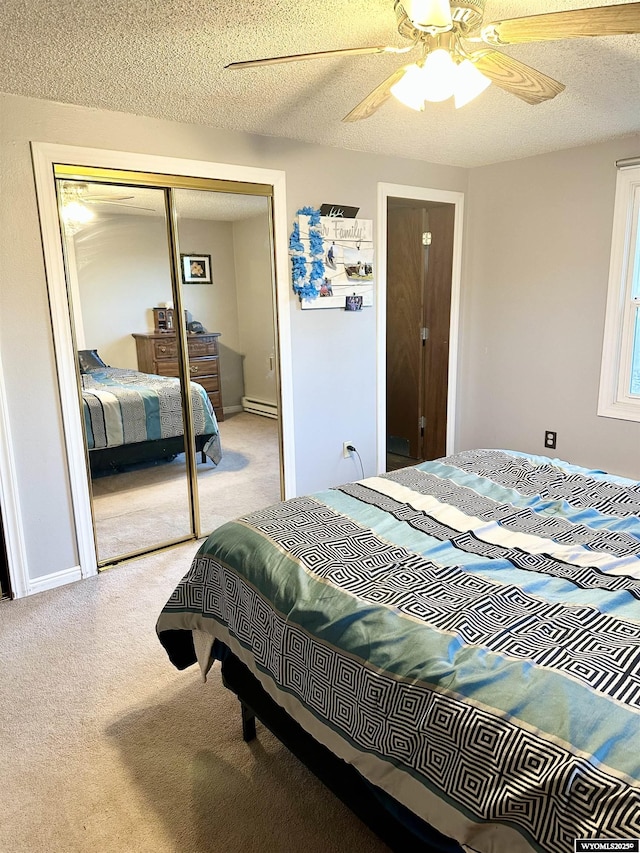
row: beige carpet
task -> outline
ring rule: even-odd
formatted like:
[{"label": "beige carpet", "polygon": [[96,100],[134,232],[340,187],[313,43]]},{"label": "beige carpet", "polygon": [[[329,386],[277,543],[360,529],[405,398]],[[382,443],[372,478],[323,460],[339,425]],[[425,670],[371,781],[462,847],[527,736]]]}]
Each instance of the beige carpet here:
[{"label": "beige carpet", "polygon": [[[93,482],[94,514],[99,560],[103,561],[163,543],[169,539],[189,535],[191,528],[184,453],[172,461],[149,465],[120,473],[94,477]],[[198,463],[198,488],[202,531],[207,534],[225,521],[280,500],[280,469],[277,422],[273,419],[243,412],[230,415],[219,424],[223,456],[217,467],[209,461]]]},{"label": "beige carpet", "polygon": [[381,853],[387,849],[259,724],[258,740],[249,745],[242,742],[238,700],[221,685],[217,666],[204,685],[195,667],[180,673],[171,666],[153,631],[157,615],[188,566],[198,545],[193,543],[116,567],[98,577],[18,601],[0,603],[0,781],[3,789],[0,816],[0,849],[5,853],[246,853],[253,851]]}]

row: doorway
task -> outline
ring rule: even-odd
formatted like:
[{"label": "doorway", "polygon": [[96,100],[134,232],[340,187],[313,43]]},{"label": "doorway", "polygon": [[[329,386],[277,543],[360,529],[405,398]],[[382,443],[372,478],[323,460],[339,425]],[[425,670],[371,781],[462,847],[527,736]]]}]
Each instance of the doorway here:
[{"label": "doorway", "polygon": [[455,436],[458,323],[461,264],[463,193],[389,184],[378,184],[378,250],[380,273],[378,306],[378,470],[386,471],[453,453]]},{"label": "doorway", "polygon": [[454,205],[391,197],[387,200],[387,301],[386,364],[387,384],[386,417],[387,471],[444,456],[446,449],[449,343],[453,247]]}]

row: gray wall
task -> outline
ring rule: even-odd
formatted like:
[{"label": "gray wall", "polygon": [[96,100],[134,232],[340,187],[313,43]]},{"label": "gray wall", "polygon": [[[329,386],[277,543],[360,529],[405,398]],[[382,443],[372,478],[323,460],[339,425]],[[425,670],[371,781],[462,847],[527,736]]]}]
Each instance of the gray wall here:
[{"label": "gray wall", "polygon": [[233,222],[187,219],[179,218],[178,230],[181,254],[211,254],[211,270],[212,284],[183,284],[182,291],[184,306],[208,331],[221,333],[219,340],[222,402],[224,407],[239,406],[244,389],[242,359],[238,329],[237,278],[235,264]]},{"label": "gray wall", "polygon": [[[29,142],[36,141],[129,151],[279,169],[286,172],[288,219],[291,224],[299,207],[329,202],[360,206],[360,216],[375,219],[377,181],[462,191],[467,189],[467,170],[325,147],[0,94],[0,193],[3,201],[0,211],[0,342],[30,578],[35,578],[77,566],[77,561],[47,293]],[[376,410],[375,375],[375,311],[369,308],[354,316],[342,311],[301,311],[292,292],[291,336],[292,340],[297,492],[304,493],[355,478],[358,472],[351,460],[342,459],[342,441],[355,441],[368,474],[375,472]]]},{"label": "gray wall", "polygon": [[469,183],[463,278],[462,350],[460,370],[458,447],[500,447],[544,454],[543,437],[545,428],[558,432],[557,456],[578,464],[640,479],[640,424],[596,416],[610,251],[617,159],[640,154],[640,135],[615,142],[575,149],[472,170]]},{"label": "gray wall", "polygon": [[109,366],[138,369],[135,341],[132,334],[152,331],[154,327],[152,307],[172,299],[170,263],[164,218],[133,215],[106,215],[85,227],[73,237],[78,283],[79,306],[74,303],[74,316],[77,320],[80,311],[85,339],[85,348],[96,349]]},{"label": "gray wall", "polygon": [[277,405],[276,375],[269,358],[275,355],[275,337],[273,305],[272,254],[268,213],[263,214],[234,222],[233,227],[238,305],[238,317],[240,344],[243,356],[244,393],[248,396]]}]

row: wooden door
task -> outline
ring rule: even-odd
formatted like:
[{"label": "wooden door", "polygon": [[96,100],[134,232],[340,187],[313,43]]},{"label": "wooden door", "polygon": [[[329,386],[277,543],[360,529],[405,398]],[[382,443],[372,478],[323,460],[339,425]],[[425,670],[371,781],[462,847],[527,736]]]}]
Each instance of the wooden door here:
[{"label": "wooden door", "polygon": [[424,266],[424,251],[422,244],[424,213],[422,209],[389,206],[387,224],[387,328],[386,333],[387,361],[387,448],[390,453],[419,460],[421,453],[421,432],[420,425],[423,360],[421,333],[423,308]]},{"label": "wooden door", "polygon": [[446,454],[449,347],[455,206],[390,198],[388,206],[387,252],[387,456],[404,457],[401,465],[437,458]]},{"label": "wooden door", "polygon": [[428,248],[424,297],[424,325],[427,330],[424,343],[423,398],[424,402],[422,414],[424,421],[422,459],[431,460],[446,455],[449,348],[454,220],[455,210],[454,205],[445,205],[428,209],[428,230],[431,235],[431,243]]}]

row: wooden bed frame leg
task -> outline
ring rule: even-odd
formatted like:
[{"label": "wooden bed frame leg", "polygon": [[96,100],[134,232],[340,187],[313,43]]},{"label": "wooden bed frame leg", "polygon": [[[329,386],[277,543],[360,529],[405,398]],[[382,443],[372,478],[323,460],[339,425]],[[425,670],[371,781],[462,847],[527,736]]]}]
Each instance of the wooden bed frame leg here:
[{"label": "wooden bed frame leg", "polygon": [[246,743],[256,738],[256,733],[255,714],[252,709],[248,707],[245,703],[240,700],[241,707],[243,739]]}]

